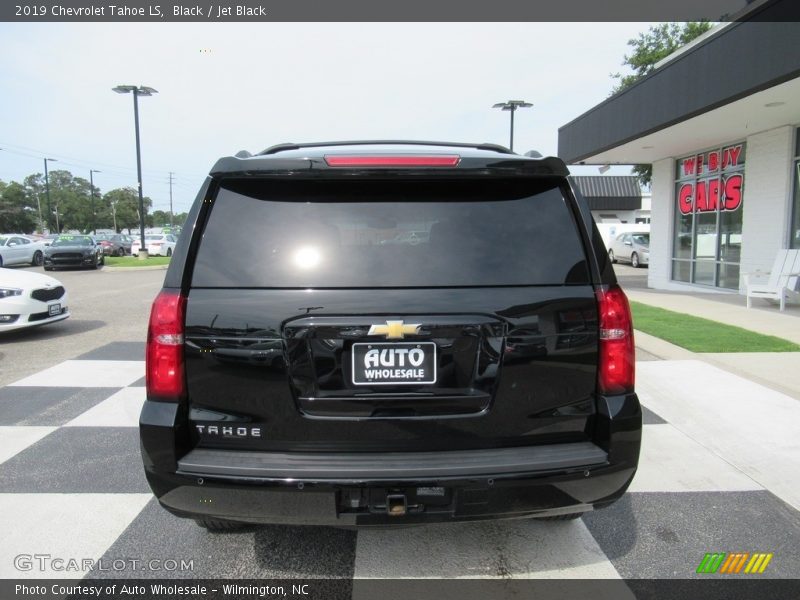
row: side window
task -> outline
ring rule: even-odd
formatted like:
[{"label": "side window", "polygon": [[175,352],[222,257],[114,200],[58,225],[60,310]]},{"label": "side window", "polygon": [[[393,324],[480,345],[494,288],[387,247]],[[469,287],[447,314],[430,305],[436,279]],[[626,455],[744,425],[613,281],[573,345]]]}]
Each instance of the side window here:
[{"label": "side window", "polygon": [[26,238],[20,238],[20,240],[23,245],[29,244],[32,242]]}]

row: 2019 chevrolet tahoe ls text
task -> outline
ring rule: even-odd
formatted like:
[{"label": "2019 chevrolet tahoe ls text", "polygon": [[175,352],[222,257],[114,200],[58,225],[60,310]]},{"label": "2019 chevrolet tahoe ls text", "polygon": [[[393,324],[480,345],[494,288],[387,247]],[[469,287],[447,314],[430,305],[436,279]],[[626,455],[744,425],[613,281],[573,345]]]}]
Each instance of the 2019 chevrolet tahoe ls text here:
[{"label": "2019 chevrolet tahoe ls text", "polygon": [[214,530],[245,523],[268,523],[367,526],[515,517],[568,518],[611,504],[623,494],[636,472],[641,438],[641,410],[634,388],[634,347],[630,311],[586,204],[569,185],[566,166],[558,159],[521,156],[495,145],[379,141],[277,145],[253,157],[247,153],[218,160],[198,195],[151,313],[147,345],[147,397],[139,422],[146,479],[164,508]]}]

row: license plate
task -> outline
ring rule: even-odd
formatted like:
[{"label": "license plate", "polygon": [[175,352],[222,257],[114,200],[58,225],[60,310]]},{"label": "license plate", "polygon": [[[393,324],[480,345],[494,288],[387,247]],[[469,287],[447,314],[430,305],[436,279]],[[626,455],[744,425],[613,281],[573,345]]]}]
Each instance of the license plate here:
[{"label": "license plate", "polygon": [[352,381],[354,385],[407,385],[432,384],[436,383],[436,344],[431,342],[402,342],[398,343],[354,343],[352,349]]},{"label": "license plate", "polygon": [[57,304],[53,304],[49,305],[49,315],[52,316],[60,315],[61,313],[61,307],[60,303],[55,303]]}]

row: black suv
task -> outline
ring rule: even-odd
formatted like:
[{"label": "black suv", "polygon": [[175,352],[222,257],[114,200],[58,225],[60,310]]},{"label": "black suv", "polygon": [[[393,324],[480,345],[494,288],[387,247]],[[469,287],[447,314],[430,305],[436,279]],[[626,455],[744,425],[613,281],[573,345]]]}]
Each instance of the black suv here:
[{"label": "black suv", "polygon": [[381,141],[277,145],[255,156],[245,152],[217,161],[195,201],[150,317],[147,347],[147,399],[139,421],[146,477],[161,504],[170,512],[217,530],[245,522],[358,526],[517,517],[571,518],[614,502],[624,493],[636,472],[641,436],[641,409],[634,391],[634,346],[629,308],[586,204],[570,186],[562,160],[518,155],[498,145]]}]

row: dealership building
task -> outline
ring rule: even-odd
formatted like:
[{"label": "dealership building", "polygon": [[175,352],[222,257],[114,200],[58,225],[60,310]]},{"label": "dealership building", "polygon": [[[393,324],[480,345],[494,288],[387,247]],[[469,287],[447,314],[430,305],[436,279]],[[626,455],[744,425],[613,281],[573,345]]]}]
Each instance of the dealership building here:
[{"label": "dealership building", "polygon": [[657,289],[744,291],[744,273],[770,269],[779,249],[800,247],[800,23],[785,19],[797,0],[767,0],[753,3],[736,21],[719,25],[663,61],[648,76],[596,106],[559,129],[559,156],[569,164],[652,164],[650,220],[651,240],[648,285]]}]

